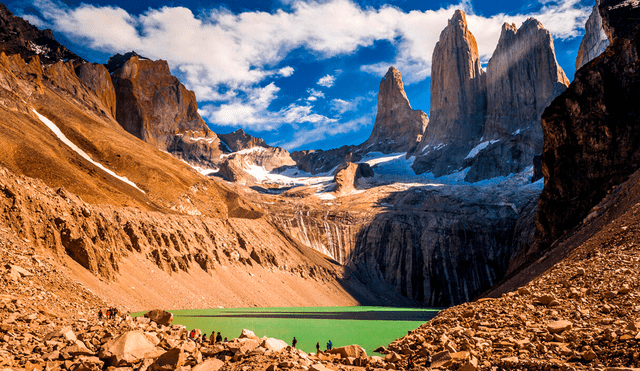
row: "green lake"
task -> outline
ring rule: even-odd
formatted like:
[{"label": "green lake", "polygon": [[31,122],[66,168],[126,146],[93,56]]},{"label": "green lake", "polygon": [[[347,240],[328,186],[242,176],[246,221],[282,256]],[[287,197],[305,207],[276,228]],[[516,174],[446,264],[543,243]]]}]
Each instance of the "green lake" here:
[{"label": "green lake", "polygon": [[408,331],[415,329],[435,316],[439,310],[431,309],[376,307],[288,307],[286,308],[231,308],[192,310],[170,310],[175,315],[172,324],[185,325],[188,330],[199,328],[208,337],[212,331],[221,332],[222,337],[228,337],[229,340],[238,337],[243,329],[250,329],[259,337],[267,336],[284,340],[290,344],[294,335],[298,341],[297,347],[307,352],[316,352],[316,342],[320,343],[321,350],[325,350],[327,342],[331,340],[334,347],[355,344],[362,346],[369,355],[373,355],[373,350],[380,346],[386,346],[396,339],[406,335]]}]

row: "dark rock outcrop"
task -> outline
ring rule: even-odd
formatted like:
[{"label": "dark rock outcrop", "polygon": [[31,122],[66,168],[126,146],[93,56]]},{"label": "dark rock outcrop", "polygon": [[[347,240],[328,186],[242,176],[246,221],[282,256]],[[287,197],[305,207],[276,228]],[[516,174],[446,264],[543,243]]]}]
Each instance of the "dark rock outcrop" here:
[{"label": "dark rock outcrop", "polygon": [[598,8],[601,0],[596,0],[596,3],[593,8],[592,12],[585,25],[585,34],[581,42],[575,64],[575,71],[579,70],[582,66],[592,60],[603,52],[609,44],[609,40],[603,29],[602,20]]},{"label": "dark rock outcrop", "polygon": [[27,61],[37,55],[43,64],[47,64],[54,63],[61,60],[69,60],[78,63],[84,62],[82,59],[55,40],[53,33],[50,29],[40,30],[25,20],[15,16],[9,11],[5,5],[0,3],[0,52],[4,52],[8,55],[16,54],[20,54],[23,59]]},{"label": "dark rock outcrop", "polygon": [[362,159],[362,156],[358,146],[343,146],[339,148],[328,150],[312,150],[296,151],[291,153],[291,158],[296,162],[296,166],[301,170],[314,175],[316,174],[329,172],[331,171],[341,164],[347,162],[357,162]]},{"label": "dark rock outcrop", "polygon": [[537,236],[545,247],[583,220],[612,187],[624,182],[640,165],[640,133],[637,129],[640,119],[640,60],[640,7],[635,2],[602,1],[599,8],[603,19],[603,26],[612,43],[604,53],[578,71],[573,82],[545,111],[542,119],[545,141],[542,159],[545,186],[540,198],[537,220]]},{"label": "dark rock outcrop", "polygon": [[378,95],[377,112],[373,130],[367,141],[359,146],[368,152],[379,151],[384,153],[401,152],[412,152],[421,140],[429,120],[424,112],[412,109],[404,90],[401,74],[397,69],[391,66],[381,82]]},{"label": "dark rock outcrop", "polygon": [[215,167],[219,156],[223,152],[219,138],[208,127],[198,113],[195,94],[184,87],[176,77],[171,74],[166,61],[154,61],[140,58],[136,53],[128,53],[129,59],[120,55],[114,56],[107,65],[112,74],[112,79],[116,94],[116,120],[130,133],[161,150],[166,151],[193,164]]}]

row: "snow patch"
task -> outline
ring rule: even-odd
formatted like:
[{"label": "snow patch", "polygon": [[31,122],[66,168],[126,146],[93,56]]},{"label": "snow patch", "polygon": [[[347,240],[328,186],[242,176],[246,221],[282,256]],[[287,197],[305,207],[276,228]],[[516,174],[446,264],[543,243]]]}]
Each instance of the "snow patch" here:
[{"label": "snow patch", "polygon": [[469,152],[469,154],[464,158],[466,159],[473,158],[478,155],[477,154],[488,146],[493,144],[497,142],[499,142],[499,140],[493,140],[489,141],[485,141],[480,143]]},{"label": "snow patch", "polygon": [[33,108],[32,110],[45,125],[65,144],[69,147],[75,152],[82,157],[97,167],[98,167],[112,176],[127,184],[128,184],[137,189],[141,192],[146,193],[140,189],[137,185],[125,177],[117,175],[117,174],[103,166],[103,165],[91,159],[89,155],[81,149],[68,139],[54,123],[44,116],[40,114]]},{"label": "snow patch", "polygon": [[316,194],[316,195],[319,199],[326,200],[332,200],[336,199],[336,196],[330,193],[323,193],[321,194]]}]

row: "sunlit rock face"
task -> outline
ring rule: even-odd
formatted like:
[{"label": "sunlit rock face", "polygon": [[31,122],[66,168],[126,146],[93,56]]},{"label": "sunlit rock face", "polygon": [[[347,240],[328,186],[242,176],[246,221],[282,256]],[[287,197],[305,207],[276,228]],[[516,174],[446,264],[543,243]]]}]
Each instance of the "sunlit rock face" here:
[{"label": "sunlit rock face", "polygon": [[514,24],[504,24],[496,49],[486,68],[486,74],[479,66],[478,53],[474,38],[468,30],[463,13],[458,10],[443,32],[434,52],[433,60],[431,121],[417,152],[413,168],[417,174],[432,172],[436,177],[468,168],[464,181],[473,182],[521,172],[533,164],[533,158],[542,151],[542,131],[540,127],[540,115],[553,99],[564,90],[569,83],[563,71],[556,61],[553,43],[550,33],[536,19],[527,19],[518,30]]},{"label": "sunlit rock face", "polygon": [[469,30],[464,12],[457,10],[449,21],[448,25],[442,32],[433,52],[431,82],[431,120],[421,144],[422,147],[429,145],[433,146],[442,143],[458,142],[463,143],[476,139],[481,135],[486,115],[486,99],[485,74],[480,64],[476,40]]},{"label": "sunlit rock face", "polygon": [[224,148],[216,134],[211,131],[198,113],[195,94],[185,88],[176,77],[171,74],[167,62],[162,60],[152,61],[133,53],[113,56],[107,65],[116,91],[116,119],[128,132],[162,150],[193,164],[215,167]]}]

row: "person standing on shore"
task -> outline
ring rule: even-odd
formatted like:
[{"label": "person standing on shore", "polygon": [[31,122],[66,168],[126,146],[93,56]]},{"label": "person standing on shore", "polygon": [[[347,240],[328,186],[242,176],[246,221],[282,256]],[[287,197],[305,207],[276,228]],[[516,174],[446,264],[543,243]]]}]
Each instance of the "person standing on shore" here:
[{"label": "person standing on shore", "polygon": [[316,347],[316,352],[317,350],[316,354],[319,354],[320,352],[320,347],[319,342],[317,342]]},{"label": "person standing on shore", "polygon": [[295,349],[297,344],[297,340],[294,335],[292,342],[293,349],[294,347]]}]

